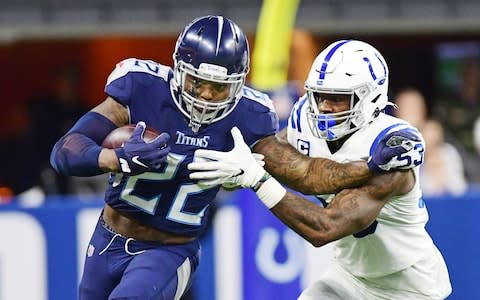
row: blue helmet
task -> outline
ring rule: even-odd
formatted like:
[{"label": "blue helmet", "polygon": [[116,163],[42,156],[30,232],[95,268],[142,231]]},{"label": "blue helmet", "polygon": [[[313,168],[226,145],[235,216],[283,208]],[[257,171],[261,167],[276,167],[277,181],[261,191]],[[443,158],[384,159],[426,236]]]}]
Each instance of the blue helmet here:
[{"label": "blue helmet", "polygon": [[[178,38],[173,56],[174,62],[174,74],[172,82],[172,86],[177,95],[175,99],[177,106],[190,121],[190,125],[194,131],[198,131],[199,127],[222,119],[232,111],[241,97],[241,90],[244,84],[249,68],[249,47],[247,39],[242,31],[233,21],[221,16],[206,16],[195,19],[186,27]],[[197,79],[209,81],[218,84],[226,85],[229,89],[229,94],[224,100],[212,102],[199,98],[185,90],[184,86],[187,75],[191,76]]]}]

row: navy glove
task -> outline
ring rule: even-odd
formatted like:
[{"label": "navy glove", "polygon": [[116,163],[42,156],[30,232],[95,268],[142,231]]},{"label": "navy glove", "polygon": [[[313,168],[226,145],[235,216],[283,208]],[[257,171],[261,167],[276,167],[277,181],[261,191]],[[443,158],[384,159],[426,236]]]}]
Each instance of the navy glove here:
[{"label": "navy glove", "polygon": [[149,171],[159,170],[163,162],[166,161],[170,148],[167,143],[170,138],[169,134],[163,133],[150,142],[147,143],[143,138],[146,126],[145,122],[138,122],[129,139],[125,142],[123,146],[114,150],[119,161],[122,173],[131,176],[137,175]]},{"label": "navy glove", "polygon": [[367,162],[369,169],[375,173],[379,173],[395,169],[410,169],[420,165],[423,163],[425,144],[419,132],[412,128],[405,128],[390,133],[383,137],[374,150],[373,154]]}]

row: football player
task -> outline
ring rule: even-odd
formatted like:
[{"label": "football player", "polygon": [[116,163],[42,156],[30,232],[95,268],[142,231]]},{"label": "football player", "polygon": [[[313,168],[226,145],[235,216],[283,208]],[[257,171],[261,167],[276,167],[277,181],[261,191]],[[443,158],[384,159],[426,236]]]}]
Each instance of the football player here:
[{"label": "football player", "polygon": [[[368,156],[378,148],[378,141],[385,137],[387,146],[383,149],[406,148],[414,151],[399,155],[396,159],[411,162],[415,167],[409,170],[396,170],[372,177],[369,181],[355,188],[338,190],[334,193],[324,194],[317,192],[316,185],[326,181],[332,184],[343,179],[336,174],[326,175],[325,171],[313,168],[300,160],[294,160],[282,154],[281,150],[271,148],[267,141],[259,141],[253,150],[264,154],[268,173],[256,162],[238,129],[231,130],[236,144],[231,152],[198,150],[195,157],[204,159],[189,165],[190,170],[197,170],[190,176],[204,184],[226,182],[237,184],[253,189],[264,204],[283,222],[316,247],[335,241],[335,261],[327,273],[300,295],[300,300],[329,299],[444,299],[452,292],[446,265],[442,256],[425,229],[428,216],[419,184],[419,166],[423,160],[424,140],[419,138],[416,142],[413,136],[420,136],[417,130],[405,121],[385,114],[381,110],[389,104],[387,96],[388,82],[388,67],[382,55],[372,46],[364,42],[352,40],[341,40],[330,45],[318,55],[313,64],[305,84],[306,94],[296,104],[291,113],[287,130],[287,138],[289,143],[308,156],[328,158],[340,162],[355,161]],[[270,174],[302,193],[317,195],[322,205],[317,205],[288,191]],[[288,171],[278,164],[279,159],[291,163]],[[269,153],[278,155],[274,159]],[[407,141],[409,134],[414,135]]]},{"label": "football player", "polygon": [[[219,185],[202,185],[189,178],[187,166],[193,159],[195,150],[202,149],[225,151],[233,149],[233,140],[230,134],[231,128],[236,127],[241,130],[246,143],[253,145],[263,141],[288,152],[294,158],[306,162],[306,158],[287,143],[280,143],[275,136],[278,120],[267,95],[244,86],[249,66],[249,49],[247,39],[239,27],[230,20],[221,16],[206,16],[194,20],[183,31],[178,38],[173,56],[174,69],[153,61],[131,58],[120,62],[109,76],[105,88],[107,98],[80,119],[55,145],[51,155],[51,164],[60,173],[75,176],[89,176],[111,171],[109,184],[104,197],[105,205],[89,245],[79,292],[79,299],[179,299],[190,286],[192,275],[198,267],[200,256],[199,235],[205,230],[210,206],[219,190]],[[357,185],[368,179],[372,174],[365,161],[342,164],[319,158],[308,163],[323,176],[332,180],[319,181],[315,191],[330,192]],[[113,129],[131,123],[137,125],[130,138],[117,148],[108,149],[101,146],[104,139]],[[395,153],[379,153],[373,156],[370,169],[388,164]],[[142,137],[147,125],[162,133],[154,140],[147,144]]]}]

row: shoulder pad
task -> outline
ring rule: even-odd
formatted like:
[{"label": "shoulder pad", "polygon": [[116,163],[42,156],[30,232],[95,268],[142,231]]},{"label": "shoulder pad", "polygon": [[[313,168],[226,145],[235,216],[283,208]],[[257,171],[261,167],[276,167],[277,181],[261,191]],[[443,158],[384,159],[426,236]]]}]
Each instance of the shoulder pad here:
[{"label": "shoulder pad", "polygon": [[160,64],[150,60],[144,60],[133,58],[128,58],[116,64],[116,67],[108,77],[107,81],[107,85],[113,81],[126,75],[130,72],[141,72],[153,75],[162,78],[163,80],[168,81],[168,75],[171,68]]},{"label": "shoulder pad", "polygon": [[252,100],[266,107],[271,111],[274,111],[274,108],[273,103],[268,94],[259,91],[246,86],[245,85],[242,89],[242,97]]}]

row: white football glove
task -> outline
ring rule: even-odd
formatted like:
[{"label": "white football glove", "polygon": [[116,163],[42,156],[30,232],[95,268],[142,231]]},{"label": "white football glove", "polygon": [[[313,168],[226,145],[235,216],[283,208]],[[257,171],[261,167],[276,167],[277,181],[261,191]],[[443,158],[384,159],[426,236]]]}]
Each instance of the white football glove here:
[{"label": "white football glove", "polygon": [[[230,191],[240,188],[242,187],[238,184],[233,182],[226,181],[222,183],[222,187],[227,190]],[[264,155],[263,155],[259,153],[252,153],[258,165],[262,167],[265,165],[264,159]],[[207,184],[215,184],[213,185],[220,184],[215,182],[217,180],[214,180],[214,181],[210,183],[211,182],[206,181]]]},{"label": "white football glove", "polygon": [[266,172],[263,167],[264,163],[262,154],[252,154],[251,150],[246,144],[240,131],[237,127],[233,127],[231,132],[234,142],[234,146],[232,150],[228,152],[224,152],[212,150],[206,150],[202,149],[196,150],[193,162],[188,165],[188,169],[195,172],[190,173],[190,178],[198,181],[199,184],[205,186],[215,186],[221,184],[225,184],[230,188],[237,185],[248,188],[255,186]]}]

